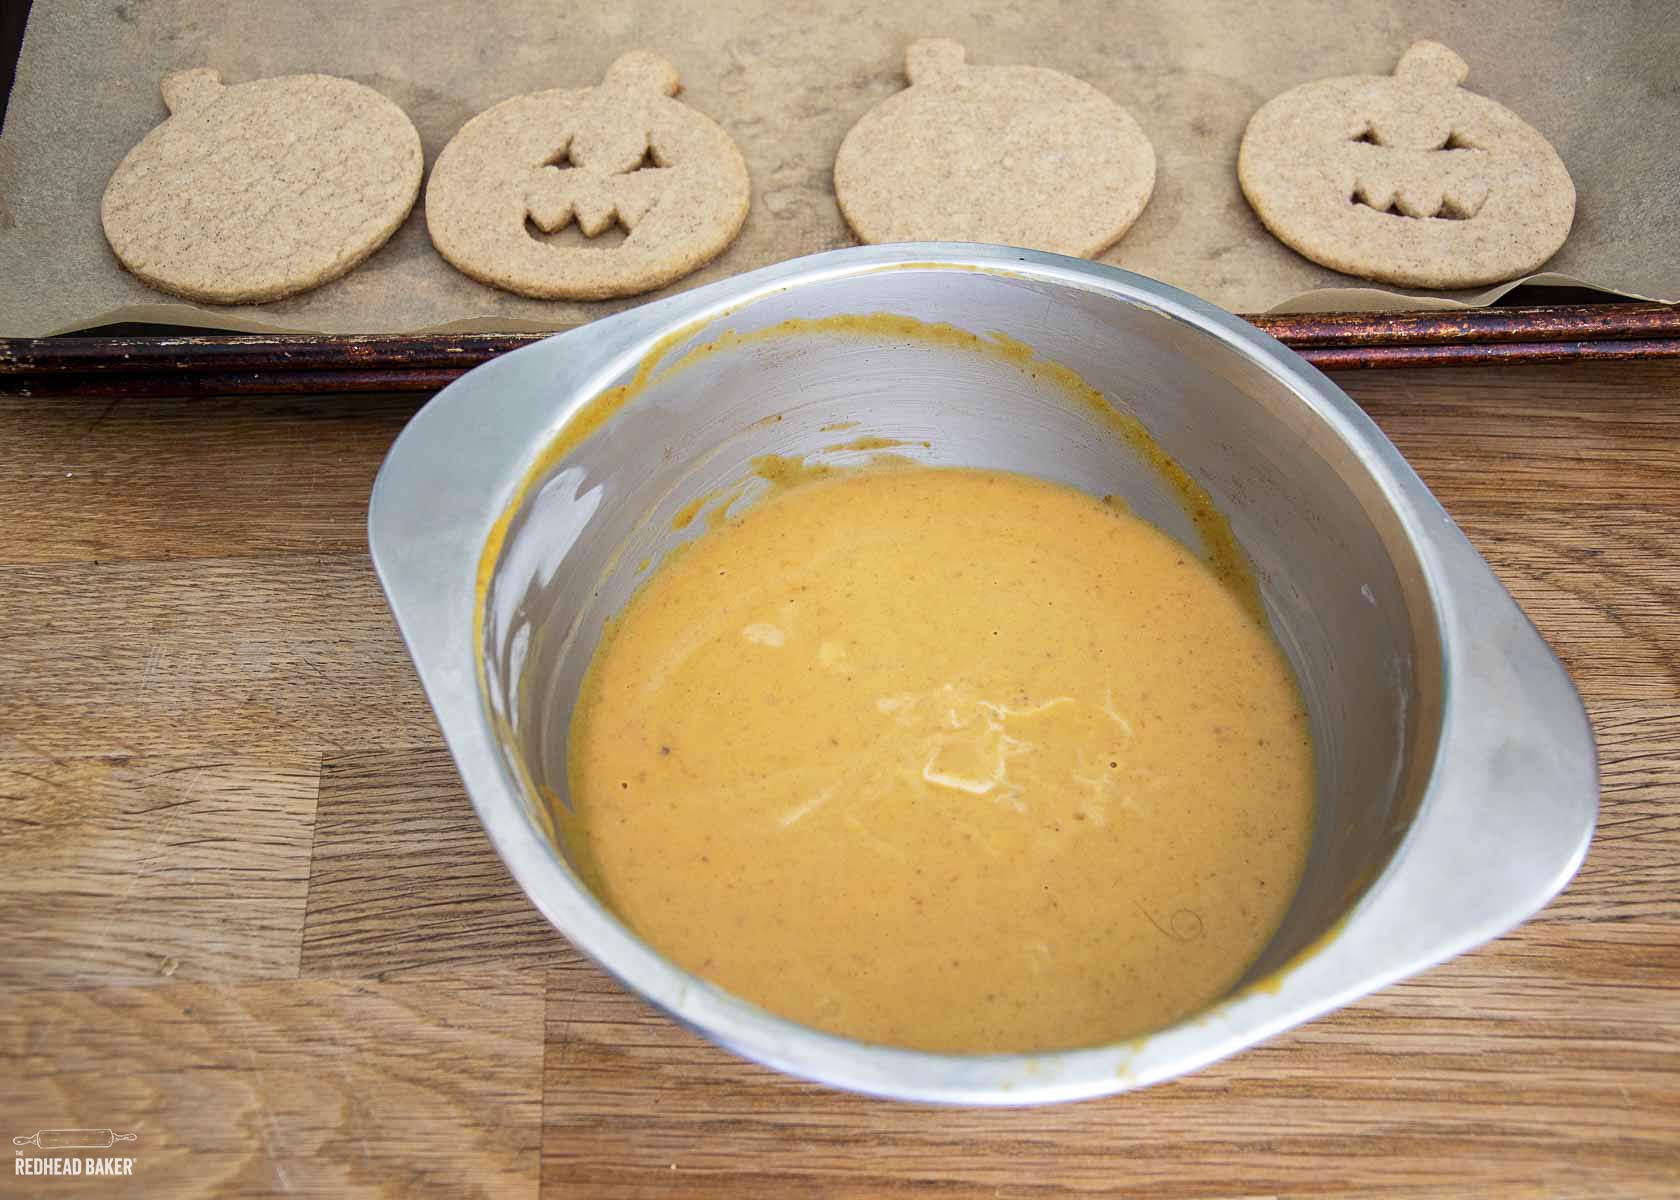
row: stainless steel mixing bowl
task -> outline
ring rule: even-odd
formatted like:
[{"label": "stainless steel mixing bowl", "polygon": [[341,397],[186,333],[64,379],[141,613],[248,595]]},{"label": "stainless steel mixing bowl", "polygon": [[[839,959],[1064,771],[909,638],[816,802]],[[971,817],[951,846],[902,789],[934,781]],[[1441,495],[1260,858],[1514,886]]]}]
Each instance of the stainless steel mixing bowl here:
[{"label": "stainless steel mixing bowl", "polygon": [[[1187,1072],[1499,935],[1546,904],[1581,862],[1596,819],[1597,773],[1591,730],[1565,671],[1483,561],[1378,428],[1328,379],[1254,327],[1170,287],[1089,262],[967,244],[848,249],[782,264],[641,307],[511,353],[471,372],[430,401],[397,440],[374,486],[370,517],[372,558],[485,831],[530,899],[571,942],[652,1003],[732,1050],[793,1074],[882,1096],[983,1104],[1044,1102],[1112,1093]],[[676,967],[640,940],[580,883],[553,831],[547,805],[565,800],[569,716],[604,620],[634,592],[640,566],[701,529],[672,519],[688,502],[747,477],[751,457],[774,453],[854,460],[822,426],[856,420],[857,432],[931,443],[901,449],[929,463],[1010,469],[1121,497],[1137,512],[1194,546],[1198,535],[1155,469],[1031,362],[923,337],[802,331],[742,337],[792,319],[894,313],[987,336],[997,331],[1077,373],[1147,430],[1215,499],[1254,564],[1267,615],[1301,682],[1317,742],[1318,823],[1304,882],[1276,938],[1234,992],[1197,1017],[1127,1043],[1039,1055],[945,1056],[853,1042],[786,1022]],[[543,453],[559,434],[607,418],[564,454]],[[634,381],[616,412],[593,398]]]}]

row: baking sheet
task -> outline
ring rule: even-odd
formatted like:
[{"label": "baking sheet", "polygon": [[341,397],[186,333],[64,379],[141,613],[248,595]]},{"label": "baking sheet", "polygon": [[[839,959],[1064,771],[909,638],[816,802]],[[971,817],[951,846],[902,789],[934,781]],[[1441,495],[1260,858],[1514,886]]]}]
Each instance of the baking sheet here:
[{"label": "baking sheet", "polygon": [[309,70],[349,76],[384,92],[412,117],[430,163],[463,121],[505,97],[546,88],[592,86],[621,52],[650,47],[678,65],[687,102],[714,118],[739,141],[753,176],[753,207],[741,236],[723,256],[666,292],[854,241],[835,206],[830,169],[841,138],[860,114],[903,87],[903,49],[918,36],[957,37],[978,64],[1032,63],[1086,79],[1131,110],[1156,146],[1157,190],[1141,219],[1103,261],[1156,277],[1238,312],[1393,310],[1487,304],[1514,284],[1469,293],[1378,288],[1311,264],[1271,238],[1251,213],[1235,181],[1235,155],[1248,116],[1275,93],[1323,75],[1387,73],[1414,38],[1441,39],[1470,62],[1469,87],[1506,103],[1552,140],[1576,181],[1579,205],[1570,241],[1532,282],[1586,285],[1640,299],[1680,300],[1680,23],[1670,3],[1465,3],[1448,0],[1279,0],[1131,0],[1054,4],[895,0],[838,5],[796,0],[605,0],[575,5],[542,0],[290,0],[36,0],[0,145],[0,336],[36,336],[131,320],[249,332],[356,333],[540,331],[570,327],[648,298],[592,303],[526,300],[469,281],[431,250],[420,206],[386,247],[345,278],[298,297],[261,306],[204,307],[175,301],[138,283],[118,266],[99,229],[99,202],[108,176],[131,146],[166,116],[157,83],[170,70],[211,65],[230,83]]}]

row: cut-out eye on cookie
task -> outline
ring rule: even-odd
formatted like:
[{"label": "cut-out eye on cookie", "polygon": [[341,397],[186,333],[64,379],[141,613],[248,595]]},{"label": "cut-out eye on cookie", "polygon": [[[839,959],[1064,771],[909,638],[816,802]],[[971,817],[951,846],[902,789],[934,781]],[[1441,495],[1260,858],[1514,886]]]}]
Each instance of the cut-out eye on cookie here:
[{"label": "cut-out eye on cookie", "polygon": [[[575,162],[571,155],[571,144],[568,145],[543,161],[541,166],[554,168],[561,171],[579,169],[582,165]],[[660,161],[654,148],[650,145],[644,150],[640,161],[626,172],[610,172],[614,174],[629,174],[637,171],[663,169],[669,167],[669,162]]]},{"label": "cut-out eye on cookie", "polygon": [[[1478,148],[1463,134],[1456,130],[1451,130],[1441,143],[1431,148],[1437,151],[1469,150]],[[1367,126],[1349,140],[1354,143],[1377,146],[1387,145],[1372,127]]]}]

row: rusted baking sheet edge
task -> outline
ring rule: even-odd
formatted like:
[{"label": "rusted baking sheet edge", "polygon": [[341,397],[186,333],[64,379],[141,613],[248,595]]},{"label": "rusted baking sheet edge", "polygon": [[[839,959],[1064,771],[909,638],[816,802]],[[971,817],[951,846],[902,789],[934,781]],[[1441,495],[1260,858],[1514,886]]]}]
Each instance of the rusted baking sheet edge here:
[{"label": "rusted baking sheet edge", "polygon": [[[547,335],[535,334],[444,334],[360,336],[238,336],[220,335],[0,339],[0,395],[179,396],[436,390],[477,364]],[[1627,304],[1438,312],[1315,314],[1247,318],[1323,369],[1335,369],[1680,358],[1680,305]]]}]

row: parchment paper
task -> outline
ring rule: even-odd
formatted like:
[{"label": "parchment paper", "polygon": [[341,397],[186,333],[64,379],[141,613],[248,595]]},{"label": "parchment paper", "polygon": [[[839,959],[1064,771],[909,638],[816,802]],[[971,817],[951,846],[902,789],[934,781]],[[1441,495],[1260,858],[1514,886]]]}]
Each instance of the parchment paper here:
[{"label": "parchment paper", "polygon": [[310,70],[347,76],[377,88],[406,110],[421,133],[428,166],[464,120],[503,98],[544,88],[593,86],[620,52],[644,46],[670,57],[682,75],[684,100],[714,118],[739,141],[753,176],[753,207],[740,238],[720,259],[668,290],[690,287],[790,257],[854,243],[832,198],[832,162],[841,139],[860,114],[903,87],[904,47],[918,36],[957,37],[977,64],[1035,63],[1083,78],[1132,110],[1158,154],[1157,189],[1142,219],[1103,260],[1164,280],[1239,312],[1417,308],[1487,303],[1514,284],[1478,292],[1409,292],[1375,287],[1314,265],[1269,237],[1241,197],[1233,165],[1246,120],[1269,97],[1324,75],[1388,73],[1411,40],[1429,36],[1453,46],[1471,65],[1469,87],[1507,104],[1552,140],[1577,183],[1578,207],[1572,236],[1536,282],[1581,283],[1639,298],[1680,299],[1680,22],[1673,4],[1529,1],[1519,4],[1441,0],[1200,0],[1052,3],[877,0],[841,4],[810,0],[602,0],[568,5],[547,0],[234,0],[36,0],[0,145],[0,336],[44,335],[119,321],[149,321],[229,330],[346,333],[549,330],[572,326],[647,298],[595,303],[529,301],[478,284],[452,270],[430,247],[419,207],[389,244],[345,278],[285,302],[214,309],[177,302],[128,277],[110,253],[99,225],[103,187],[126,151],[166,115],[157,86],[169,70],[211,65],[230,83]]}]

